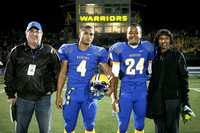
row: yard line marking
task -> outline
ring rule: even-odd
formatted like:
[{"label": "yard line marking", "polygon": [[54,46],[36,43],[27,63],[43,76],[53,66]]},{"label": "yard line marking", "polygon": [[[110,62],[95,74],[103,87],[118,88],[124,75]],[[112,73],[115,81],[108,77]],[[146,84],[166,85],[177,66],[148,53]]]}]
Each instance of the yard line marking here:
[{"label": "yard line marking", "polygon": [[200,88],[189,88],[190,90],[194,90],[195,91],[200,92]]}]

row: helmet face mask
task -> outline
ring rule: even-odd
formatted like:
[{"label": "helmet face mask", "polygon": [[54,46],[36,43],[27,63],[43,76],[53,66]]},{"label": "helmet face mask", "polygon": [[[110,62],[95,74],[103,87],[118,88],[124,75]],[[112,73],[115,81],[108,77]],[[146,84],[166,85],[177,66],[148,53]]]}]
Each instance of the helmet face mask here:
[{"label": "helmet face mask", "polygon": [[102,99],[105,95],[105,93],[109,90],[104,89],[108,87],[109,87],[109,81],[107,77],[103,74],[96,74],[98,75],[94,75],[90,82],[90,93],[93,98],[98,100]]},{"label": "helmet face mask", "polygon": [[100,85],[98,84],[96,85],[91,86],[90,91],[90,92],[94,99],[100,100],[101,99],[105,96],[105,92],[106,92],[108,91],[103,88],[106,88],[105,85]]}]

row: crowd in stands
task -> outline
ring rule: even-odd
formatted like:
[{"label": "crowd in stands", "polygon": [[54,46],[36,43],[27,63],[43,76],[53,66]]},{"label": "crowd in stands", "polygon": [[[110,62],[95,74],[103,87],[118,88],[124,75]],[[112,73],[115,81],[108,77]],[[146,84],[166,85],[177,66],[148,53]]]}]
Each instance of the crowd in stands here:
[{"label": "crowd in stands", "polygon": [[[23,43],[26,42],[25,31],[23,32],[19,31],[21,30],[17,30],[11,29],[13,30],[4,31],[0,31],[0,61],[2,61],[4,65],[5,66],[7,59],[8,55],[9,57],[10,52],[15,46]],[[59,48],[65,41],[61,36],[60,38],[60,33],[44,33],[43,36],[42,42],[48,44],[52,46],[56,49],[60,49]]]},{"label": "crowd in stands", "polygon": [[[197,29],[192,32],[185,30],[174,30],[172,32],[174,36],[175,48],[185,54],[186,59],[196,59],[200,60],[200,34],[199,36]],[[12,29],[5,32],[6,31],[0,31],[0,61],[2,61],[5,65],[6,60],[10,53],[11,49],[17,45],[25,42],[26,41],[25,32],[21,32],[20,30],[16,30]],[[121,42],[126,41],[126,34],[120,34],[122,35],[116,34],[110,34],[106,35],[95,35],[95,38],[93,42],[94,45],[102,46],[106,48],[108,50],[110,46],[117,42]],[[60,33],[44,33],[43,36],[43,42],[52,46],[56,49],[60,49],[59,48],[63,43],[67,43],[67,42]],[[143,34],[143,39],[152,42],[154,42],[155,32],[149,32],[151,33]]]},{"label": "crowd in stands", "polygon": [[[186,30],[175,30],[173,31],[172,31],[174,38],[175,48],[179,51],[183,53],[186,57],[188,59],[200,58],[200,35],[198,35],[198,30],[192,30],[194,31]],[[151,33],[148,33],[148,38],[150,38],[150,41],[153,42],[154,42],[155,34],[155,32]]]}]

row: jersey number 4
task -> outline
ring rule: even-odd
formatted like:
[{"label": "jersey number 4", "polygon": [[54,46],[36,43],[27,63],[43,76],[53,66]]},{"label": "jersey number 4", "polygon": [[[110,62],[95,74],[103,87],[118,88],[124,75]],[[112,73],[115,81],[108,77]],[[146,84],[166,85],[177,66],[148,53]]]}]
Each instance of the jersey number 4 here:
[{"label": "jersey number 4", "polygon": [[78,71],[76,72],[81,72],[81,77],[84,77],[87,69],[86,68],[86,60],[82,60],[82,61],[79,65],[76,70]]},{"label": "jersey number 4", "polygon": [[135,64],[135,60],[133,58],[129,58],[125,60],[125,64],[128,65],[127,69],[126,70],[126,74],[129,75],[135,75],[135,70],[139,70],[139,73],[142,74],[143,74],[144,64],[144,58],[140,58],[140,59],[136,66],[136,69],[132,69]]}]

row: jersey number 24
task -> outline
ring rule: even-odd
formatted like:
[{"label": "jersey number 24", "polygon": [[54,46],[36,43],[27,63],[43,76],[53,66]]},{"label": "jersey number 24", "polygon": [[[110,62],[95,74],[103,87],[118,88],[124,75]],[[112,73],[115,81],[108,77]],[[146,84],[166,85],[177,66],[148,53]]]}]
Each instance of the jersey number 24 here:
[{"label": "jersey number 24", "polygon": [[144,58],[140,58],[140,59],[137,64],[135,68],[136,69],[132,69],[135,64],[135,59],[131,58],[129,58],[125,60],[125,65],[129,65],[128,66],[126,70],[126,74],[129,75],[135,75],[135,71],[138,70],[139,70],[139,73],[142,74],[143,74],[144,64]]}]

